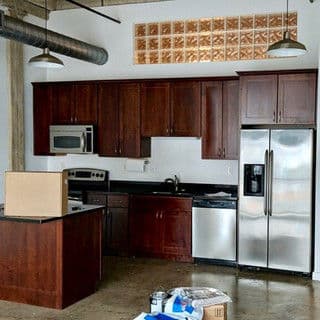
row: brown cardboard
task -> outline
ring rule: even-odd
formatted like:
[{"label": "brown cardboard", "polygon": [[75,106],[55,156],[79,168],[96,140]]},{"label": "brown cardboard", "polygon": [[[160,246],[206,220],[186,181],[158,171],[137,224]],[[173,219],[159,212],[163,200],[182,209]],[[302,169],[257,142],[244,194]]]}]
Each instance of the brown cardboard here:
[{"label": "brown cardboard", "polygon": [[211,305],[213,306],[204,307],[204,313],[203,320],[227,320],[227,304],[225,303],[226,304]]},{"label": "brown cardboard", "polygon": [[57,217],[62,216],[68,212],[68,185],[67,172],[5,172],[5,207],[4,214],[8,216],[42,216]]}]

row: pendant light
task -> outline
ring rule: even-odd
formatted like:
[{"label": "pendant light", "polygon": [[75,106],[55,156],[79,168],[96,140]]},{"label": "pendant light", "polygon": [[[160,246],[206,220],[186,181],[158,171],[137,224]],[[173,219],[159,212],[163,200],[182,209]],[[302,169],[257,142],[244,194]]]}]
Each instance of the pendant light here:
[{"label": "pendant light", "polygon": [[293,57],[305,54],[307,52],[306,48],[303,44],[298,42],[291,39],[290,38],[290,33],[288,29],[289,18],[288,7],[288,0],[287,0],[286,21],[286,29],[283,34],[283,39],[273,44],[268,47],[267,54],[273,57]]},{"label": "pendant light", "polygon": [[48,47],[47,34],[47,22],[48,18],[47,11],[47,0],[45,0],[45,46],[47,46],[43,49],[43,53],[34,57],[33,57],[29,60],[29,64],[35,67],[44,68],[63,68],[64,66],[63,62],[59,59],[58,58],[51,55]]}]

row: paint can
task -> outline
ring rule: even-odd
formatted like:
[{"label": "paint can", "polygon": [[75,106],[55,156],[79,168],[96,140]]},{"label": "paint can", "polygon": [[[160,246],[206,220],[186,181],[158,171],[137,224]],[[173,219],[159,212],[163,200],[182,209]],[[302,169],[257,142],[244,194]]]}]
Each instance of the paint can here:
[{"label": "paint can", "polygon": [[157,292],[153,292],[150,296],[150,309],[151,313],[156,312],[162,312],[164,311],[164,307],[167,301],[169,296],[166,292],[162,291],[155,291]]}]

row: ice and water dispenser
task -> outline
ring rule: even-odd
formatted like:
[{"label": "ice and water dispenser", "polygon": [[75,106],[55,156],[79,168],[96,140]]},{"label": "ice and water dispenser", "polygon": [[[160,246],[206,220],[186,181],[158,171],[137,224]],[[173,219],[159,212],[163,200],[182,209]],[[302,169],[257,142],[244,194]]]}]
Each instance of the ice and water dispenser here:
[{"label": "ice and water dispenser", "polygon": [[244,164],[244,196],[256,196],[260,197],[264,196],[264,173],[265,165],[263,164]]}]

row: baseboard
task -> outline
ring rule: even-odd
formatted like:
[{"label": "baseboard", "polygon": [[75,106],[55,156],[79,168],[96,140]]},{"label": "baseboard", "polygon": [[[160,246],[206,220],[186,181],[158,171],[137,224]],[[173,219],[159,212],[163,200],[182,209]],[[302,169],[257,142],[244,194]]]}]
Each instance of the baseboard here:
[{"label": "baseboard", "polygon": [[320,272],[313,272],[312,275],[312,280],[319,281],[320,281]]}]

